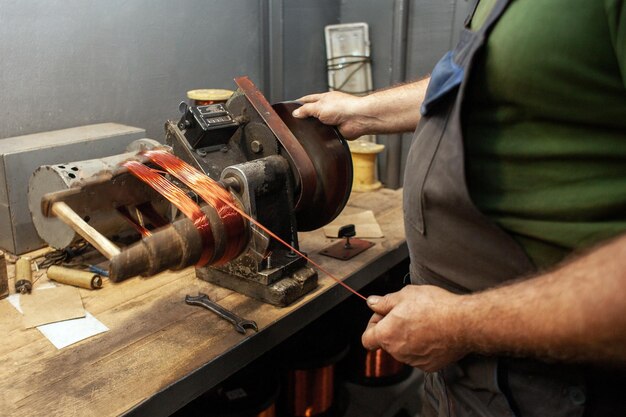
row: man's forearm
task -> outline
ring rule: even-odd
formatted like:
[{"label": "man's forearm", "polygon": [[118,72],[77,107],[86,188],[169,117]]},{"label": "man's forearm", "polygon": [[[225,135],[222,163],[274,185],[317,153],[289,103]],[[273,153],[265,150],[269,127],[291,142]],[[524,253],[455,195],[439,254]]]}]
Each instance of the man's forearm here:
[{"label": "man's forearm", "polygon": [[363,98],[364,100],[364,111],[371,119],[373,132],[382,134],[387,133],[396,133],[414,131],[420,119],[420,107],[423,101],[430,77],[417,81],[397,86],[387,89],[377,91]]},{"label": "man's forearm", "polygon": [[566,360],[626,360],[626,275],[626,235],[552,271],[531,279],[463,297],[455,314],[461,336],[469,350],[487,354],[508,353]]}]

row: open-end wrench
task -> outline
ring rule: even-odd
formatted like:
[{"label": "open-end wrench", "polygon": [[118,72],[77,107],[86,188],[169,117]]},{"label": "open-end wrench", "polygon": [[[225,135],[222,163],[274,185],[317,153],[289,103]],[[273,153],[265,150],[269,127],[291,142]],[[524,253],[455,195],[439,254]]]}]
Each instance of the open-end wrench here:
[{"label": "open-end wrench", "polygon": [[209,298],[206,294],[200,293],[196,296],[187,295],[185,298],[185,302],[190,305],[194,305],[203,307],[213,312],[222,318],[233,324],[235,328],[239,333],[244,334],[246,333],[246,329],[252,329],[258,332],[258,327],[255,321],[247,320],[242,318],[211,300]]}]

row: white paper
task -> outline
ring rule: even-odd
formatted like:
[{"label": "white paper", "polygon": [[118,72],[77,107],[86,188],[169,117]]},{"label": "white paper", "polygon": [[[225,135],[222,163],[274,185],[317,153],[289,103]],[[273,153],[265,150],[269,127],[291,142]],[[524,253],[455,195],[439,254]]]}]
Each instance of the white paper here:
[{"label": "white paper", "polygon": [[22,314],[23,314],[23,310],[21,309],[20,300],[20,295],[21,294],[17,293],[15,294],[11,294],[7,299],[12,306],[18,311]]},{"label": "white paper", "polygon": [[[86,316],[82,318],[75,319],[38,326],[37,328],[57,349],[61,349],[77,342],[109,330],[105,325],[85,310]],[[20,304],[20,294],[12,294],[7,299],[19,312],[23,314]]]},{"label": "white paper", "polygon": [[61,349],[77,342],[109,330],[105,325],[88,312],[86,312],[86,317],[38,326],[37,328],[57,349]]}]

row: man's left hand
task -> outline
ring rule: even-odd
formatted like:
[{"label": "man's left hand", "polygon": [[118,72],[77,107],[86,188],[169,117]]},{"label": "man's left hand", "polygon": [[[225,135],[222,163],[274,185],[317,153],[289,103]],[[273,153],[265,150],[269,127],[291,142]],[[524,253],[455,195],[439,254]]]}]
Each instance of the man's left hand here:
[{"label": "man's left hand", "polygon": [[433,372],[465,356],[468,352],[464,342],[462,318],[456,313],[463,297],[434,286],[422,286],[410,285],[398,292],[380,296],[372,296],[368,298],[368,305],[375,313],[372,317],[362,337],[363,346],[371,350],[382,348],[397,360],[428,372]]}]

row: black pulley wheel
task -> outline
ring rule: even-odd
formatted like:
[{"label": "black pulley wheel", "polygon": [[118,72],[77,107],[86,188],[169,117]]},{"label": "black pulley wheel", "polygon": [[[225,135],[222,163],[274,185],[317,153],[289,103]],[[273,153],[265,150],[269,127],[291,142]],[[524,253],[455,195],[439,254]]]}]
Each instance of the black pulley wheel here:
[{"label": "black pulley wheel", "polygon": [[[299,208],[296,213],[298,231],[308,231],[320,228],[333,220],[343,209],[350,195],[353,178],[353,170],[351,154],[346,141],[335,127],[322,124],[317,118],[296,119],[292,116],[292,112],[302,104],[296,102],[283,102],[272,105],[275,111],[302,145],[314,165],[317,178],[317,183],[312,200],[307,206]],[[291,160],[292,169],[297,169]]]}]

